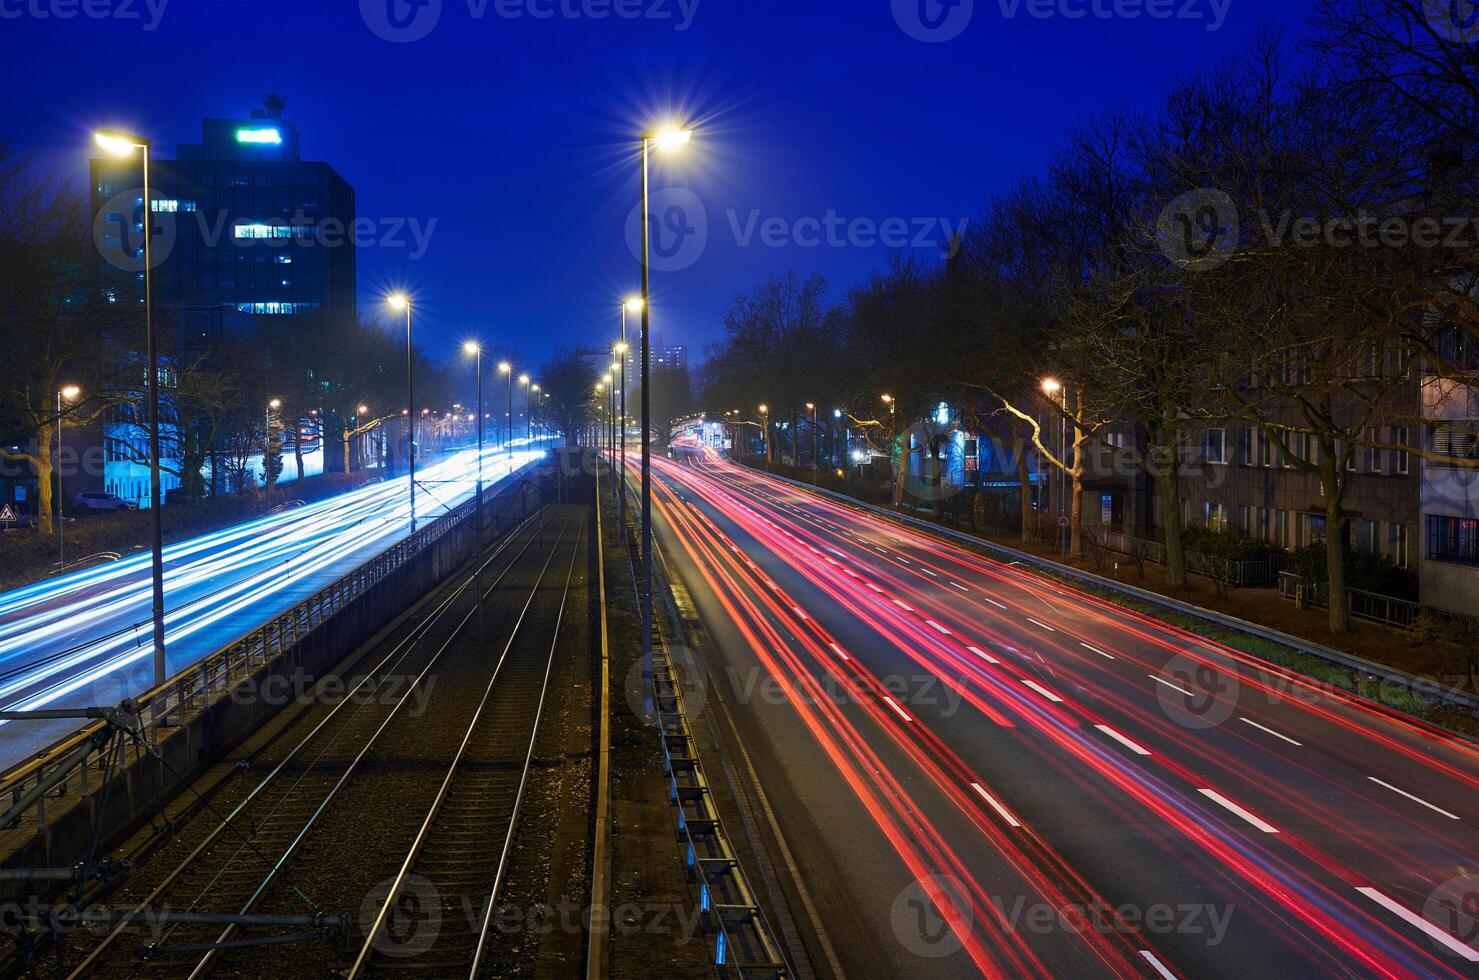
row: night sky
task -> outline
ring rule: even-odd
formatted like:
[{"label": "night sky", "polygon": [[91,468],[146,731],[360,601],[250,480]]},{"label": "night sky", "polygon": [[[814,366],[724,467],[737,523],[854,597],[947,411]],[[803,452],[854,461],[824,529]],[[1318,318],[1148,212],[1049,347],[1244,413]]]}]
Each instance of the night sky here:
[{"label": "night sky", "polygon": [[[170,0],[154,24],[158,0],[0,0],[0,134],[37,153],[37,164],[84,183],[92,128],[114,124],[151,136],[164,157],[180,142],[199,142],[201,117],[246,115],[268,91],[282,93],[302,131],[304,158],[329,162],[356,188],[359,213],[388,227],[403,219],[432,234],[419,258],[412,237],[359,250],[360,308],[378,314],[385,291],[405,287],[419,302],[421,339],[433,356],[450,356],[470,334],[516,346],[538,360],[559,344],[605,344],[616,330],[618,296],[637,288],[640,268],[626,243],[627,218],[638,198],[636,132],[670,115],[691,120],[697,136],[682,156],[654,160],[653,185],[667,228],[694,228],[697,200],[708,220],[707,244],[690,234],[654,279],[654,331],[665,343],[688,343],[695,354],[717,337],[728,301],[773,271],[821,272],[838,293],[887,261],[889,247],[864,233],[844,245],[828,244],[823,219],[904,219],[910,249],[926,220],[931,242],[978,214],[991,195],[1044,163],[1069,129],[1111,106],[1152,109],[1175,77],[1242,47],[1261,24],[1301,30],[1307,0],[1147,0],[1197,19],[1065,17],[1067,11],[1116,10],[1110,0],[977,0],[959,36],[937,44],[919,41],[918,1],[836,0],[698,0],[600,0],[432,0],[407,30],[427,35],[401,44],[387,41],[386,0]],[[652,15],[633,20],[585,16],[623,2]],[[561,4],[582,16],[530,17]],[[764,235],[766,219],[783,219],[786,231]]]}]

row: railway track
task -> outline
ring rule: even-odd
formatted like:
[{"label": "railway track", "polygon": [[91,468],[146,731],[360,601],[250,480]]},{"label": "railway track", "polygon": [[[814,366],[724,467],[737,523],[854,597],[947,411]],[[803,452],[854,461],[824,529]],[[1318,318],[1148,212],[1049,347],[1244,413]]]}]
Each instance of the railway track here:
[{"label": "railway track", "polygon": [[[286,730],[292,737],[265,750],[260,762],[271,767],[193,847],[124,912],[109,913],[115,923],[72,969],[69,976],[142,977],[204,977],[219,969],[222,957],[248,956],[268,945],[345,937],[349,909],[321,909],[294,881],[295,860],[347,788],[376,778],[378,762],[394,755],[414,725],[412,706],[455,704],[465,692],[443,684],[433,697],[429,680],[453,670],[480,669],[467,655],[448,656],[467,626],[476,620],[476,572],[469,572],[405,635],[363,672],[365,676],[334,701],[320,699],[296,720],[309,730],[298,736],[298,724]],[[562,550],[572,522],[566,520],[547,559],[524,557],[545,536],[546,511],[537,520],[509,537],[485,561],[491,575],[483,594],[516,587],[519,576],[534,578],[517,592],[528,592],[509,644],[517,638],[556,554]]]},{"label": "railway track", "polygon": [[[535,759],[535,748],[579,552],[577,535],[549,637],[514,633],[502,650],[479,705],[420,828],[370,927],[349,976],[353,978],[399,975],[410,971],[437,977],[480,977],[487,972],[486,956],[497,902],[507,875],[522,803]],[[391,916],[400,918],[392,933]],[[415,902],[403,901],[415,890]]]}]

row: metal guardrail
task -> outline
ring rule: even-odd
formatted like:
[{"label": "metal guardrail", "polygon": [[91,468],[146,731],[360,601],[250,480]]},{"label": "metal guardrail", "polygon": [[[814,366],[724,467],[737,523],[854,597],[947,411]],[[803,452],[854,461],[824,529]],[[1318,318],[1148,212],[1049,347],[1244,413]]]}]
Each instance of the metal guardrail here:
[{"label": "metal guardrail", "polygon": [[[264,667],[473,514],[477,503],[468,500],[296,605],[196,662],[166,683],[136,698],[139,734],[157,748],[162,730],[180,727],[222,697],[237,683]],[[0,798],[16,802],[51,778],[106,725],[95,721],[0,776]],[[46,830],[46,803],[48,798],[71,800],[86,796],[102,784],[109,761],[105,743],[88,754],[78,766],[34,805],[34,831]],[[486,500],[488,506],[525,485],[519,478],[527,466],[510,474],[516,483]],[[132,745],[125,748],[124,766],[134,763],[146,750]]]},{"label": "metal guardrail", "polygon": [[[653,615],[654,635],[651,689],[656,723],[661,737],[669,801],[675,810],[676,828],[690,882],[699,888],[699,911],[715,936],[713,963],[718,976],[748,980],[777,980],[791,976],[790,969],[772,934],[723,825],[704,772],[685,708],[678,670],[669,655],[668,643],[659,618]],[[634,593],[637,579],[633,569]]]}]

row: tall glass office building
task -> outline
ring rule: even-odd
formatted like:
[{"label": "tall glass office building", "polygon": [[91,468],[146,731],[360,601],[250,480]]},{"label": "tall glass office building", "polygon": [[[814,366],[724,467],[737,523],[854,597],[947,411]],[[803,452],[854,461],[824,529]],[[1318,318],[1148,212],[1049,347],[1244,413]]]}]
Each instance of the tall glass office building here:
[{"label": "tall glass office building", "polygon": [[[209,347],[215,336],[254,329],[267,319],[284,326],[283,318],[316,318],[335,313],[353,316],[356,296],[355,197],[353,188],[327,163],[302,160],[299,128],[283,115],[283,100],[272,95],[248,117],[204,119],[201,143],[178,145],[173,159],[153,157],[150,167],[155,313],[162,335],[177,345],[160,350],[167,362]],[[130,158],[98,157],[90,165],[95,236],[108,295],[118,303],[142,303],[144,207],[140,156]],[[142,422],[123,407],[104,421],[105,474],[102,488],[149,507]],[[179,481],[167,476],[166,489]]]}]

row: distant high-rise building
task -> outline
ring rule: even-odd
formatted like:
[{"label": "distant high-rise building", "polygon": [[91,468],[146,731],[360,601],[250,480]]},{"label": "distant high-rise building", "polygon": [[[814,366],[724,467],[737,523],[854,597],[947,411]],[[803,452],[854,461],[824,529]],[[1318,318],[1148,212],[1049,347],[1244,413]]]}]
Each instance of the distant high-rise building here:
[{"label": "distant high-rise building", "polygon": [[[688,348],[683,345],[664,345],[661,335],[654,333],[650,347],[651,364],[654,369],[665,368],[680,368],[686,370],[688,366]],[[641,359],[641,348],[639,342],[633,342],[629,347],[627,355],[627,372],[628,384],[634,387],[640,377]]]},{"label": "distant high-rise building", "polygon": [[[248,117],[205,119],[201,143],[178,145],[175,159],[152,159],[150,175],[151,210],[159,217],[154,224],[155,304],[164,315],[177,317],[185,343],[198,343],[223,330],[251,324],[251,318],[289,316],[354,310],[356,297],[355,196],[353,188],[327,163],[302,160],[297,125],[282,117],[283,101],[272,96]],[[142,176],[139,158],[102,157],[91,161],[93,201],[102,256],[121,268],[137,262],[142,252]]]},{"label": "distant high-rise building", "polygon": [[[356,300],[355,192],[330,164],[303,160],[297,124],[283,117],[284,101],[271,95],[247,117],[204,119],[201,143],[178,145],[174,159],[150,158],[150,179],[154,311],[162,335],[163,377],[172,379],[178,359],[210,346],[214,337],[250,329],[269,318],[275,323],[334,314],[354,315]],[[98,157],[90,165],[95,238],[108,297],[118,303],[142,303],[144,214],[142,157]],[[105,464],[102,489],[150,507],[145,421],[126,403],[108,412],[101,427]],[[179,456],[179,433],[165,425],[164,456]],[[166,471],[161,482],[166,492],[179,484],[177,476]],[[168,400],[170,381],[163,381],[163,396]],[[139,366],[140,388],[146,372]]]}]

